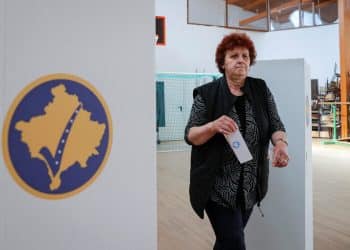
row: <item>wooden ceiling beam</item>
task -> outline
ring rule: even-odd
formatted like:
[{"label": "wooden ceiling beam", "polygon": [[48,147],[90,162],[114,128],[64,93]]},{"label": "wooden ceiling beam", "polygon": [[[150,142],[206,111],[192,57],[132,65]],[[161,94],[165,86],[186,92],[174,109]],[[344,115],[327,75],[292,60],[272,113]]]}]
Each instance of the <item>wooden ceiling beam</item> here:
[{"label": "wooden ceiling beam", "polygon": [[315,6],[321,8],[322,8],[327,6],[331,4],[337,3],[337,0],[330,0],[322,2],[319,4]]},{"label": "wooden ceiling beam", "polygon": [[259,20],[267,17],[267,12],[265,11],[263,12],[262,12],[249,18],[244,19],[239,22],[240,27],[241,26],[244,26],[255,21],[258,21]]},{"label": "wooden ceiling beam", "polygon": [[245,3],[242,7],[246,10],[255,11],[256,8],[260,6],[265,4],[265,8],[266,10],[266,6],[267,0],[257,0],[253,1],[246,1],[246,5]]},{"label": "wooden ceiling beam", "polygon": [[[333,4],[337,2],[337,0],[327,0],[318,4],[315,4],[315,8],[322,8],[326,7],[331,4]],[[307,10],[312,9],[312,4],[311,6],[309,5],[305,7],[302,7],[303,10]],[[305,3],[312,3],[312,1],[308,1]],[[304,1],[303,2],[304,4]]]}]

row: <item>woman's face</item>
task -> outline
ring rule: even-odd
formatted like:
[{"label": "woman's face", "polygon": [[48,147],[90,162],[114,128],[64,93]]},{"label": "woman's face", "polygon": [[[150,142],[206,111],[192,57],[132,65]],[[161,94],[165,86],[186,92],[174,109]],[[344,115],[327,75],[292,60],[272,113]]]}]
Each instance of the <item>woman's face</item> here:
[{"label": "woman's face", "polygon": [[243,47],[236,47],[234,48],[226,51],[223,68],[225,72],[225,75],[229,77],[230,78],[245,78],[247,75],[249,70],[250,62],[249,51],[247,48]]}]

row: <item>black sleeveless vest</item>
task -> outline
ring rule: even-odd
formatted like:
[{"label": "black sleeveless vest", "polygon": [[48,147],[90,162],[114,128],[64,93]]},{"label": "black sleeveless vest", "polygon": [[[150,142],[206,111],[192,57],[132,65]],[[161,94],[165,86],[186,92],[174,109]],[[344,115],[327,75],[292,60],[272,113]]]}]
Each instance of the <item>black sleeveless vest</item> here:
[{"label": "black sleeveless vest", "polygon": [[[204,209],[209,198],[217,173],[222,162],[222,156],[223,148],[226,142],[224,136],[220,134],[216,134],[209,141],[202,145],[198,146],[191,144],[185,136],[185,139],[188,144],[192,145],[191,156],[190,185],[189,191],[191,204],[194,210],[200,218],[204,218]],[[268,151],[269,141],[271,137],[270,121],[267,108],[267,87],[265,82],[261,79],[247,77],[243,88],[242,89],[252,106],[254,115],[259,131],[260,139],[259,137],[260,149],[258,163],[257,190],[258,194],[258,207],[261,201],[265,196],[267,191],[269,170]],[[225,77],[222,77],[218,79],[194,89],[193,94],[194,99],[198,93],[205,103],[208,113],[208,117],[210,121],[214,120],[223,115],[228,115],[234,105],[235,101],[229,90]]]}]

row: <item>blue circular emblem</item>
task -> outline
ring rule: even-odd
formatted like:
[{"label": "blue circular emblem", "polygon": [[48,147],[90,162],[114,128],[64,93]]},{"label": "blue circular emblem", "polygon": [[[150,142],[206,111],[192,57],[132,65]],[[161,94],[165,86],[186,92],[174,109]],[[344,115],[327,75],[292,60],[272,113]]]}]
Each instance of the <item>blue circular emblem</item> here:
[{"label": "blue circular emblem", "polygon": [[73,75],[61,74],[56,74],[40,78],[25,88],[17,97],[11,106],[6,118],[3,133],[3,147],[6,164],[17,183],[31,193],[42,198],[53,199],[65,198],[81,191],[93,182],[104,166],[109,155],[112,139],[112,124],[108,108],[104,100],[92,85],[86,81]]},{"label": "blue circular emblem", "polygon": [[240,146],[240,142],[238,141],[233,141],[232,144],[233,148],[238,149]]}]

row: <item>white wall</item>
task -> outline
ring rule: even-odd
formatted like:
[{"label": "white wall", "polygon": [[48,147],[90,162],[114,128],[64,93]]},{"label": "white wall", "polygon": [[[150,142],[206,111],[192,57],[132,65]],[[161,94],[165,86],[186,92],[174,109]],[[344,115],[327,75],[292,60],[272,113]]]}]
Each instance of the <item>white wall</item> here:
[{"label": "white wall", "polygon": [[[186,0],[177,1],[165,0],[156,0],[156,14],[166,16],[167,40],[167,45],[164,47],[159,45],[156,49],[156,71],[195,72],[196,68],[200,72],[217,72],[215,64],[215,51],[217,45],[224,35],[232,32],[234,30],[215,27],[194,25],[187,25],[187,4]],[[334,62],[339,62],[339,45],[338,24],[320,27],[270,32],[246,32],[251,36],[255,43],[258,55],[258,60],[300,58],[304,58],[310,66],[311,78],[315,78],[319,79],[319,85],[325,85],[326,79],[330,79],[333,75]]]},{"label": "white wall", "polygon": [[[108,104],[113,122],[113,145],[107,164],[94,183],[77,195],[61,200],[50,200],[40,199],[26,192],[13,180],[3,162],[3,154],[0,158],[0,250],[39,250],[50,249],[54,250],[79,249],[93,250],[128,249],[156,250],[157,246],[156,219],[156,195],[154,87],[154,0],[139,1],[136,6],[133,1],[96,0],[63,0],[59,1],[45,0],[0,0],[0,96],[2,112],[7,111],[15,96],[29,83],[43,75],[61,72],[73,74],[86,79],[96,87]],[[2,113],[0,122],[2,127],[4,121]]]},{"label": "white wall", "polygon": [[271,32],[259,35],[256,39],[256,45],[258,53],[258,59],[268,60],[273,59],[304,58],[310,66],[311,78],[319,79],[319,85],[325,86],[327,78],[330,80],[333,75],[334,64],[337,63],[338,67],[338,72],[340,71],[339,62],[339,37],[338,24],[331,25],[309,28],[297,29]]},{"label": "white wall", "polygon": [[[5,57],[3,56],[5,52],[4,38],[5,16],[5,0],[0,0],[0,53],[0,65],[0,97],[1,95],[0,104],[0,120],[1,124],[0,126],[2,126],[3,118],[3,108],[4,100],[2,97],[4,91],[4,87],[3,83],[5,78],[4,73],[4,67]],[[0,215],[0,242],[3,242],[5,233],[6,231],[4,226],[4,217]],[[0,175],[2,176],[3,175],[5,166],[4,167],[3,157],[0,157]],[[0,148],[2,151],[2,147],[0,142]],[[0,206],[0,212],[1,210],[1,206]],[[1,151],[0,154],[2,153]],[[0,178],[1,181],[1,177]]]},{"label": "white wall", "polygon": [[207,72],[216,72],[216,68],[214,63],[215,51],[217,44],[221,39],[223,34],[229,32],[222,28],[193,25],[187,25],[187,5],[185,0],[180,1],[162,0],[156,0],[156,15],[162,15],[166,16],[166,26],[167,46],[157,46],[156,51],[156,71],[195,72],[196,69],[202,73],[204,69]]},{"label": "white wall", "polygon": [[[4,67],[5,57],[3,56],[5,53],[4,35],[5,21],[5,0],[0,0],[0,55],[3,55],[1,56],[0,57],[0,82],[4,82]],[[1,97],[0,104],[0,121],[2,121],[3,109],[3,101],[4,101]],[[3,93],[3,86],[1,83],[0,88],[0,93]],[[0,164],[1,162],[2,161],[0,157]]]}]

